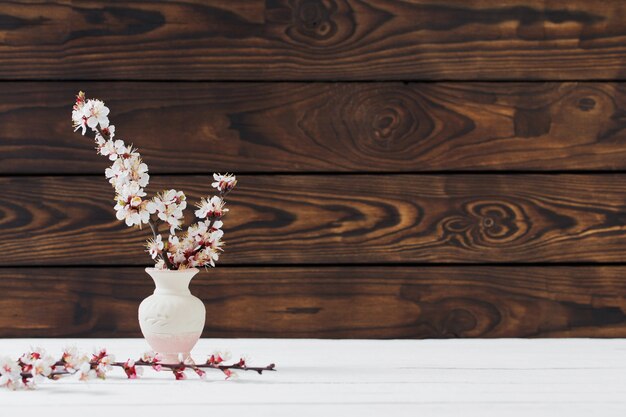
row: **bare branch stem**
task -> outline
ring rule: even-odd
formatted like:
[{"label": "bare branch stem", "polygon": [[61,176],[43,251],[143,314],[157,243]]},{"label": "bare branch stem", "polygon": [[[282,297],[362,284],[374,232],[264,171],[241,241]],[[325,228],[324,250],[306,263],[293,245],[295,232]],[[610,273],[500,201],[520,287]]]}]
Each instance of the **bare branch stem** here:
[{"label": "bare branch stem", "polygon": [[[135,362],[135,366],[148,366],[152,367],[159,366],[174,371],[181,371],[187,368],[194,369],[214,369],[222,371],[227,370],[232,370],[253,371],[261,374],[265,371],[276,371],[274,363],[264,367],[249,367],[244,364],[239,363],[228,365],[213,364],[209,363],[201,364],[184,364],[186,363],[171,364],[151,363],[140,360]],[[62,370],[54,370],[49,376],[49,378],[66,375],[71,375],[75,373],[64,369]],[[126,368],[126,362],[113,362],[109,365],[115,367]],[[21,372],[21,378],[32,378],[33,374],[29,372]],[[59,361],[53,367],[64,366],[64,361]],[[93,366],[97,365],[97,362],[89,362]]]}]

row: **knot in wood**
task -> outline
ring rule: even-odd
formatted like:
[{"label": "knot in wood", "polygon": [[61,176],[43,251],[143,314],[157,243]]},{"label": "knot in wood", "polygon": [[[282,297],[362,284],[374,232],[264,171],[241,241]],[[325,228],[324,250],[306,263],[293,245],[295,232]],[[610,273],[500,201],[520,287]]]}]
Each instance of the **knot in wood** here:
[{"label": "knot in wood", "polygon": [[481,200],[469,201],[463,205],[463,214],[450,216],[442,220],[441,225],[444,239],[454,245],[466,247],[496,247],[504,245],[517,245],[523,237],[527,235],[530,225],[528,218],[521,207],[509,201]]},{"label": "knot in wood", "polygon": [[592,110],[595,106],[596,105],[596,101],[592,98],[588,97],[583,97],[585,98],[581,98],[578,102],[578,108],[583,111],[588,111]]},{"label": "knot in wood", "polygon": [[299,33],[314,40],[325,40],[334,36],[337,31],[337,24],[332,18],[333,14],[337,11],[337,4],[331,0],[321,1],[323,0],[302,0],[295,3],[293,9],[293,22]]}]

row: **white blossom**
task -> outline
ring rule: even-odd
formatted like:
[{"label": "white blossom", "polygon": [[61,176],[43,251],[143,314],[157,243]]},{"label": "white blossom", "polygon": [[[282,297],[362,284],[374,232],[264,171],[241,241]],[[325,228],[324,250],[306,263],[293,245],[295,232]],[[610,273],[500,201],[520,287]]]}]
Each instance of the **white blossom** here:
[{"label": "white blossom", "polygon": [[124,164],[124,160],[120,159],[116,159],[114,163],[110,167],[105,170],[105,176],[118,192],[120,191],[122,187],[130,182],[129,178],[129,174]]},{"label": "white blossom", "polygon": [[187,256],[185,255],[185,251],[181,250],[179,250],[174,253],[173,252],[172,259],[173,263],[179,267],[184,266],[184,265],[187,261]]},{"label": "white blossom", "polygon": [[152,351],[147,351],[142,355],[141,359],[143,362],[152,364],[153,369],[157,370],[155,371],[160,371],[162,368],[161,364],[162,360],[163,359],[161,355]]},{"label": "white blossom", "polygon": [[223,243],[222,238],[224,234],[223,230],[217,229],[212,229],[210,235],[209,242],[210,243],[205,246],[210,246],[214,248],[219,249],[222,247]]},{"label": "white blossom", "polygon": [[220,253],[222,250],[223,242],[221,239],[223,235],[223,230],[214,230],[211,234],[209,241],[206,245],[204,252],[208,259],[208,263],[213,267],[215,267],[215,263],[219,260]]},{"label": "white blossom", "polygon": [[63,350],[62,359],[65,369],[69,371],[77,371],[85,360],[89,360],[85,357],[80,355],[78,349],[74,346],[70,346],[72,347],[67,347]]},{"label": "white blossom", "polygon": [[209,362],[219,364],[225,361],[227,361],[231,359],[231,352],[228,350],[215,350],[209,359]]},{"label": "white blossom", "polygon": [[[192,261],[197,251],[197,243],[193,237],[187,232],[184,239],[180,240],[177,236],[169,236],[168,253],[171,255],[170,260],[179,269],[186,269]],[[191,229],[196,228],[199,226],[195,225],[188,228]]]},{"label": "white blossom", "polygon": [[225,174],[223,175],[216,173],[213,176],[215,181],[210,185],[220,191],[224,193],[229,191],[233,189],[236,185],[237,181],[235,176],[231,174]]},{"label": "white blossom", "polygon": [[105,176],[114,187],[117,192],[120,192],[121,188],[131,182],[136,182],[141,187],[146,187],[149,182],[148,167],[138,156],[131,156],[130,158],[126,159],[119,158],[115,160],[111,167],[105,170]]},{"label": "white blossom", "polygon": [[204,249],[203,254],[204,254],[206,259],[205,264],[207,263],[211,265],[213,267],[215,267],[215,262],[219,261],[219,256],[220,252],[216,249],[212,247],[208,247]]},{"label": "white blossom", "polygon": [[224,233],[221,229],[216,229],[212,227],[209,230],[209,225],[205,222],[198,223],[197,229],[195,227],[191,233],[190,231],[190,238],[192,238],[196,241],[198,245],[205,246],[216,246],[215,242],[219,242]]},{"label": "white blossom", "polygon": [[22,380],[23,385],[27,388],[33,388],[36,382],[49,376],[54,369],[56,362],[54,358],[46,354],[45,350],[38,348],[31,348],[31,350],[23,354],[18,360],[18,364],[21,368],[21,372],[29,373],[31,376]]},{"label": "white blossom", "polygon": [[205,222],[200,222],[190,226],[187,230],[187,238],[195,242],[200,241],[203,235],[208,232],[208,224]]},{"label": "white blossom", "polygon": [[136,379],[143,374],[143,369],[140,367],[136,367],[136,363],[133,359],[129,359],[124,363],[123,367],[126,374],[129,379]]},{"label": "white blossom", "polygon": [[92,367],[89,361],[85,361],[80,364],[80,366],[76,374],[79,380],[84,381],[86,381],[97,378],[97,374],[95,369],[92,369]]},{"label": "white blossom", "polygon": [[105,379],[107,372],[113,369],[111,365],[115,360],[114,356],[107,353],[105,349],[101,349],[98,353],[94,354],[94,359],[97,363],[95,367],[96,374],[98,378]]},{"label": "white blossom", "polygon": [[139,157],[135,156],[131,156],[129,159],[125,159],[124,162],[127,169],[128,175],[130,180],[138,183],[140,187],[146,187],[149,182],[148,167]]},{"label": "white blossom", "polygon": [[43,377],[47,377],[51,374],[54,369],[54,364],[55,366],[56,360],[52,356],[43,354],[40,358],[33,361],[32,366],[31,372],[35,378],[39,376]]},{"label": "white blossom", "polygon": [[18,387],[21,380],[21,369],[15,361],[8,357],[0,357],[0,387],[5,387],[13,390]]},{"label": "white blossom", "polygon": [[173,250],[175,251],[179,244],[180,244],[179,239],[177,236],[172,234],[168,238],[168,249]]},{"label": "white blossom", "polygon": [[76,100],[72,112],[72,120],[74,131],[81,129],[81,133],[83,136],[86,132],[87,124],[87,119],[84,115],[83,109],[85,104],[85,97],[84,92],[80,91],[76,97]]},{"label": "white blossom", "polygon": [[147,245],[147,250],[150,255],[151,255],[152,259],[156,259],[157,256],[161,253],[164,248],[164,244],[162,241],[162,237],[161,235],[157,235],[155,239],[149,239]]},{"label": "white blossom", "polygon": [[101,100],[93,99],[89,99],[82,108],[83,114],[86,119],[86,123],[89,128],[96,129],[99,124],[100,128],[105,128],[109,126],[109,122],[108,118],[109,110],[104,104]]},{"label": "white blossom", "polygon": [[85,136],[87,125],[87,118],[83,116],[83,111],[73,110],[72,115],[72,119],[73,123],[74,131],[81,129],[81,134]]},{"label": "white blossom", "polygon": [[196,206],[199,208],[195,211],[195,215],[199,218],[204,219],[208,217],[221,217],[229,209],[224,208],[225,202],[221,197],[217,196],[210,197],[212,198],[201,199],[200,203]]},{"label": "white blossom", "polygon": [[121,140],[106,140],[99,149],[102,156],[107,156],[111,161],[115,161],[118,157],[119,154],[123,154],[125,150],[125,143]]},{"label": "white blossom", "polygon": [[116,216],[118,220],[124,220],[127,226],[140,225],[144,223],[148,223],[150,217],[150,213],[148,210],[148,202],[141,199],[146,195],[146,194],[140,186],[135,182],[130,182],[122,187],[116,198],[117,203],[114,207],[116,211]]},{"label": "white blossom", "polygon": [[170,234],[177,232],[175,231],[181,228],[180,227],[182,224],[182,219],[177,219],[170,222],[168,222],[170,226],[169,233],[170,231]]},{"label": "white blossom", "polygon": [[152,213],[156,213],[159,219],[169,224],[171,234],[175,233],[175,230],[179,228],[183,217],[183,210],[187,207],[186,197],[182,191],[178,191],[171,189],[156,196],[148,205],[148,210]]},{"label": "white blossom", "polygon": [[134,146],[132,144],[127,146],[125,144],[118,152],[118,158],[122,158],[127,159],[135,157],[139,159],[140,155],[137,149],[132,147]]},{"label": "white blossom", "polygon": [[187,235],[183,242],[182,247],[174,258],[175,262],[186,263],[193,267],[210,265],[215,267],[215,262],[219,259],[219,255],[222,250],[223,243],[221,239],[223,235],[223,231],[219,229],[209,228],[209,223],[205,221],[189,227],[187,231]]}]

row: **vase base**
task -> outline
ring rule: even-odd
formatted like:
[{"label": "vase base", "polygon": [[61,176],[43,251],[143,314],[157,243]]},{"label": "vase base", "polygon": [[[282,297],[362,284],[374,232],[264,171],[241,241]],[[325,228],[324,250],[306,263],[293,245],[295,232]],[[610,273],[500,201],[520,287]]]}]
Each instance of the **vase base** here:
[{"label": "vase base", "polygon": [[161,362],[170,364],[173,363],[179,363],[181,360],[180,356],[182,356],[183,361],[188,361],[190,358],[190,352],[201,336],[201,332],[190,332],[192,333],[173,334],[161,334],[157,333],[147,334],[144,335],[146,340],[152,349],[161,356]]},{"label": "vase base", "polygon": [[176,364],[180,363],[182,357],[182,362],[186,363],[190,363],[192,361],[191,356],[189,352],[173,353],[165,353],[157,352],[161,359],[161,363],[168,364]]}]

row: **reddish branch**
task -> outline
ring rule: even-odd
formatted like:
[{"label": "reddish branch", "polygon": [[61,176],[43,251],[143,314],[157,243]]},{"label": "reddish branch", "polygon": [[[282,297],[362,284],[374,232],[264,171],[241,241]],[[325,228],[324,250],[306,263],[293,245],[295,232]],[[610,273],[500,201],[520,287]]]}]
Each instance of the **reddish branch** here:
[{"label": "reddish branch", "polygon": [[[227,371],[233,370],[252,371],[256,372],[261,375],[265,371],[276,371],[274,363],[264,367],[251,367],[246,365],[244,359],[234,364],[225,365],[211,363],[197,364],[191,364],[182,362],[177,364],[168,364],[148,362],[141,360],[134,362],[134,366],[143,366],[155,368],[156,367],[168,369],[176,373],[182,372],[188,368],[193,370],[212,369],[220,370],[228,375]],[[61,376],[74,374],[75,372],[64,370],[55,370],[50,374],[48,378],[53,379],[57,379]],[[127,368],[127,363],[123,362],[113,362],[109,365],[113,367]],[[21,377],[26,379],[34,377],[31,372],[22,372]],[[67,364],[63,361],[59,361],[55,363],[54,367],[63,367]],[[98,361],[90,361],[91,368],[95,368],[98,364]]]}]

